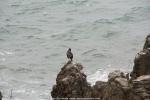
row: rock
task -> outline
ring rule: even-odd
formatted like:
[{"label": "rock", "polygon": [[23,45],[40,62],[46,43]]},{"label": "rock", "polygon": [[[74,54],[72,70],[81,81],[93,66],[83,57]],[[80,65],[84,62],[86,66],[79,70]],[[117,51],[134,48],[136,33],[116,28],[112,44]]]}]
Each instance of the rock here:
[{"label": "rock", "polygon": [[137,54],[134,61],[134,65],[133,70],[130,75],[131,77],[131,79],[135,79],[140,76],[143,75],[150,75],[150,36],[149,34],[146,38],[146,40],[142,51]]},{"label": "rock", "polygon": [[109,72],[108,79],[109,80],[113,80],[118,77],[125,78],[125,74],[122,72],[118,70],[116,70],[114,71],[110,73]]},{"label": "rock", "polygon": [[138,53],[136,57],[135,57],[133,70],[130,75],[131,75],[131,79],[129,79],[129,73],[126,74],[118,70],[111,72],[108,76],[108,82],[98,81],[96,82],[94,86],[90,86],[86,79],[86,75],[82,72],[83,67],[80,63],[74,64],[73,65],[71,61],[69,61],[62,67],[60,72],[58,74],[56,80],[56,85],[54,85],[52,90],[51,93],[51,94],[53,98],[57,98],[57,100],[59,100],[59,98],[98,98],[101,100],[150,100],[150,35],[148,36],[147,36],[144,48],[140,53]]},{"label": "rock", "polygon": [[131,74],[131,78],[134,79],[135,79],[140,76],[143,75],[150,75],[150,48],[146,48],[148,49],[145,49],[139,53],[138,53],[136,57],[135,57],[133,70]]},{"label": "rock", "polygon": [[128,89],[129,84],[128,86],[128,80],[126,78],[124,73],[120,71],[113,71],[115,72],[111,72],[108,76],[109,79],[105,88],[103,92],[104,92],[104,95],[102,100],[127,100],[127,96],[128,98],[127,94],[129,87]]},{"label": "rock", "polygon": [[115,84],[119,84],[117,85],[121,86],[121,88],[127,89],[129,85],[128,84],[128,78],[126,76],[128,75],[118,70],[117,70],[115,71],[114,71],[110,73],[109,72],[108,79],[109,79],[108,82],[110,83],[111,82],[115,82]]},{"label": "rock", "polygon": [[128,94],[127,94],[129,89],[128,80],[126,78],[124,73],[120,71],[116,70],[117,71],[111,72],[108,76],[108,80],[109,78],[108,82],[97,81],[95,85],[94,85],[92,89],[93,89],[92,92],[92,98],[100,98],[100,100],[127,100]]},{"label": "rock", "polygon": [[60,100],[60,98],[98,98],[101,100],[149,100],[150,98],[150,75],[142,76],[135,78],[137,79],[132,80],[128,80],[128,79],[124,73],[118,70],[111,72],[108,76],[108,82],[98,81],[96,82],[94,86],[90,86],[86,79],[86,75],[82,72],[83,66],[80,64],[73,64],[70,62],[69,62],[63,66],[61,70],[57,76],[56,83],[53,87],[51,94],[53,98],[57,98],[57,100]]},{"label": "rock", "polygon": [[114,71],[109,74],[109,78],[108,82],[97,81],[95,85],[93,87],[92,94],[92,98],[100,98],[100,100],[150,100],[150,77],[149,75],[145,76],[141,76],[136,79],[137,80],[132,80],[132,83],[130,83],[128,79],[125,77],[121,75],[125,75],[122,72],[118,71]]},{"label": "rock", "polygon": [[150,48],[150,33],[146,38],[146,39],[143,49],[145,49]]},{"label": "rock", "polygon": [[108,83],[103,92],[104,96],[103,94],[103,99],[101,100],[127,100],[127,96],[125,92],[124,92],[122,87],[118,84],[113,81],[112,81]]},{"label": "rock", "polygon": [[128,88],[129,84],[128,86],[128,80],[124,78],[116,78],[115,81],[116,82],[123,88]]},{"label": "rock", "polygon": [[77,98],[90,97],[91,95],[91,88],[89,84],[86,79],[86,75],[83,73],[81,71],[83,67],[81,64],[72,64],[69,60],[69,62],[65,64],[57,76],[56,83],[57,84],[53,86],[53,90],[52,90],[51,94],[53,98],[74,98],[79,97]]},{"label": "rock", "polygon": [[136,94],[143,98],[143,100],[146,99],[150,99],[150,76],[148,75],[143,75],[145,76],[141,76],[137,78],[137,79],[133,81],[133,89]]},{"label": "rock", "polygon": [[132,88],[134,93],[142,98],[141,100],[150,100],[150,75],[146,75],[138,77],[136,80],[133,80],[133,84]]},{"label": "rock", "polygon": [[94,98],[98,98],[102,99],[104,95],[104,91],[106,86],[107,86],[107,82],[99,81],[98,80],[92,88],[92,93],[91,97]]}]

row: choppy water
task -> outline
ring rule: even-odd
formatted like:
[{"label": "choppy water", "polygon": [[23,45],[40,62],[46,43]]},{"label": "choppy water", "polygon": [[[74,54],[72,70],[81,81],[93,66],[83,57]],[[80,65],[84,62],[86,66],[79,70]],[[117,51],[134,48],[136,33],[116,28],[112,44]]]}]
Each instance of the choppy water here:
[{"label": "choppy water", "polygon": [[126,71],[130,71],[132,69],[134,56],[139,51],[140,51],[143,45],[145,36],[150,32],[150,0],[0,0],[0,89],[4,96],[4,100],[8,100],[12,91],[12,100],[50,100],[50,93],[52,86],[55,82],[56,75],[60,71],[60,67],[67,61],[65,53],[68,48],[71,47],[74,54],[74,62],[81,62],[85,68],[84,69],[85,73],[90,76],[87,78],[92,82],[98,79],[102,79],[105,80],[108,72],[112,70],[118,69]]}]

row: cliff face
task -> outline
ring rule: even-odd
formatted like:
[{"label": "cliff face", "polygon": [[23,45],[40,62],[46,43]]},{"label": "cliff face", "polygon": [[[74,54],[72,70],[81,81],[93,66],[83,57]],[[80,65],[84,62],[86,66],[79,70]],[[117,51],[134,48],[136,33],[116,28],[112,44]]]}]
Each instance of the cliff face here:
[{"label": "cliff face", "polygon": [[150,36],[148,36],[145,43],[144,48],[140,53],[138,53],[136,57],[135,57],[133,70],[131,73],[131,79],[129,79],[129,74],[124,74],[124,73],[120,71],[116,71],[112,72],[108,75],[108,82],[98,81],[96,82],[94,86],[90,86],[86,79],[86,76],[82,71],[83,66],[80,64],[72,64],[72,62],[68,61],[62,68],[58,75],[57,76],[56,83],[53,87],[51,94],[53,98],[98,98],[101,100],[150,100],[150,44],[150,40],[149,38]]}]

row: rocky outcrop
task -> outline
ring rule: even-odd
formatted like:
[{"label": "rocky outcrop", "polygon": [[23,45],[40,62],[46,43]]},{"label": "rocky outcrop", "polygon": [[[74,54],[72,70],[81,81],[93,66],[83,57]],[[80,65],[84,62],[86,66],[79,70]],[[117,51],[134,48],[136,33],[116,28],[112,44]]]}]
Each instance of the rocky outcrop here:
[{"label": "rocky outcrop", "polygon": [[53,90],[52,90],[51,94],[53,98],[77,98],[77,97],[79,98],[90,97],[91,93],[91,88],[86,79],[86,75],[85,74],[81,72],[82,68],[83,68],[81,64],[72,64],[72,62],[71,61],[67,61],[69,62],[65,64],[59,73],[56,80],[56,85],[53,86]]},{"label": "rocky outcrop", "polygon": [[116,71],[112,72],[108,75],[108,82],[97,81],[95,85],[94,86],[90,86],[88,82],[86,80],[86,76],[85,74],[81,72],[82,68],[83,68],[81,64],[73,64],[70,62],[68,62],[68,63],[64,65],[57,77],[56,81],[56,85],[54,85],[51,94],[53,98],[62,98],[98,98],[101,100],[149,100],[150,98],[150,77],[149,75],[145,76],[141,76],[132,81],[128,80],[128,77],[126,77],[127,75],[120,71]]},{"label": "rocky outcrop", "polygon": [[136,55],[134,62],[134,65],[133,70],[131,74],[131,78],[134,79],[135,79],[140,76],[143,75],[150,75],[150,35],[148,35],[146,39],[145,46],[144,44],[144,49]]},{"label": "rocky outcrop", "polygon": [[115,71],[113,72],[108,75],[108,80],[107,85],[104,92],[105,95],[103,96],[103,100],[127,100],[127,93],[129,89],[129,86],[128,81],[124,74],[125,73],[123,73],[120,71]]},{"label": "rocky outcrop", "polygon": [[82,72],[83,66],[80,64],[74,64],[70,61],[69,61],[63,66],[61,70],[57,76],[56,81],[56,85],[54,85],[52,90],[51,94],[53,98],[57,98],[57,100],[60,98],[97,98],[91,100],[97,100],[99,97],[99,100],[150,100],[150,47],[150,36],[148,36],[145,43],[144,48],[141,52],[136,55],[134,62],[134,67],[132,72],[131,73],[131,79],[129,79],[129,75],[128,73],[126,74],[122,72],[117,70],[113,72],[111,72],[108,76],[108,81],[106,82],[100,81],[100,80],[96,82],[94,86],[90,86],[86,79],[86,75]]},{"label": "rocky outcrop", "polygon": [[133,79],[132,89],[134,93],[135,94],[141,98],[141,100],[150,100],[150,75],[143,75],[145,76],[141,76],[134,80]]},{"label": "rocky outcrop", "polygon": [[116,70],[118,71],[111,72],[108,76],[108,82],[98,81],[96,82],[94,86],[90,86],[86,79],[86,75],[82,72],[82,68],[83,68],[81,64],[72,64],[69,60],[69,62],[65,64],[59,73],[56,80],[56,85],[54,85],[52,90],[51,94],[53,98],[57,98],[57,100],[60,100],[60,98],[98,98],[101,100],[147,100],[144,98],[149,98],[149,88],[150,78],[146,77],[143,76],[143,78],[139,77],[137,79],[130,82],[130,80],[128,80],[127,74],[124,74],[123,72]]},{"label": "rocky outcrop", "polygon": [[108,82],[101,82],[103,81],[96,82],[96,83],[93,87],[92,95],[93,94],[91,97],[94,98],[92,97],[100,98],[100,100],[150,100],[150,77],[149,75],[141,76],[136,79],[132,81],[128,80],[127,76],[126,78],[127,73],[126,75],[119,71],[113,71],[115,72],[111,72],[108,77],[109,78]]},{"label": "rocky outcrop", "polygon": [[138,77],[142,75],[150,75],[150,48],[146,49],[145,49],[139,53],[137,55],[134,62],[135,63],[133,69],[132,73],[131,74],[132,79],[136,79]]},{"label": "rocky outcrop", "polygon": [[129,86],[128,81],[124,74],[120,71],[115,71],[111,73],[110,73],[108,77],[108,79],[109,77],[108,82],[100,82],[102,81],[96,82],[96,83],[93,87],[92,98],[98,97],[99,98],[101,99],[99,100],[127,100],[127,93],[129,89]]},{"label": "rocky outcrop", "polygon": [[143,49],[145,49],[150,48],[150,33],[146,38],[146,39]]}]

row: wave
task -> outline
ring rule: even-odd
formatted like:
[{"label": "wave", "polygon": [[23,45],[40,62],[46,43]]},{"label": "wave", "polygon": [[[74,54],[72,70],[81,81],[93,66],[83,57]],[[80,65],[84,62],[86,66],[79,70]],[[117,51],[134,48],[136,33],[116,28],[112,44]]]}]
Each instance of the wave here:
[{"label": "wave", "polygon": [[0,55],[3,56],[8,55],[12,55],[13,53],[14,52],[6,51],[2,50],[4,51],[0,51]]},{"label": "wave", "polygon": [[87,77],[88,82],[92,84],[90,85],[95,85],[95,82],[98,81],[105,81],[105,83],[108,79],[107,75],[108,77],[108,72],[104,71],[99,69],[99,70],[95,72],[95,73],[88,76]]},{"label": "wave", "polygon": [[[0,62],[5,62],[6,60],[5,56],[12,55],[13,53],[14,52],[6,51],[2,50],[1,52],[0,50]],[[2,56],[2,57],[1,58],[1,56]]]}]

